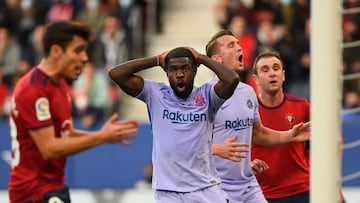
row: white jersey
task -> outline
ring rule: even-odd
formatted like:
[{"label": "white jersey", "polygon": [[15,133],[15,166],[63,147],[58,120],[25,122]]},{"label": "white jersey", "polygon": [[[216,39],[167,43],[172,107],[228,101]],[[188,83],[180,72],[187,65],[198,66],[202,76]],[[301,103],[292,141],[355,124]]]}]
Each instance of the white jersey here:
[{"label": "white jersey", "polygon": [[[226,139],[238,134],[237,142],[246,143],[251,146],[252,140],[252,134],[253,124],[259,121],[260,117],[258,111],[258,101],[254,90],[247,84],[240,82],[237,87],[232,96],[222,105],[217,113],[214,124],[214,143],[221,143]],[[255,176],[252,171],[250,164],[251,155],[249,151],[244,159],[239,162],[234,162],[230,160],[222,158],[218,156],[214,156],[216,168],[221,178],[221,188],[226,191],[238,190],[239,192],[244,191],[249,187],[258,186],[258,183]],[[211,82],[216,82],[214,78]]]},{"label": "white jersey", "polygon": [[213,122],[216,113],[225,100],[217,96],[211,83],[206,83],[199,88],[195,87],[189,97],[185,99],[178,98],[170,87],[162,83],[146,80],[145,79],[143,91],[136,97],[146,103],[153,134],[153,146],[152,157],[154,170],[153,175],[153,188],[157,190],[162,190],[180,192],[190,192],[199,190],[220,183],[220,179],[217,174],[215,168],[211,149],[212,141]]}]

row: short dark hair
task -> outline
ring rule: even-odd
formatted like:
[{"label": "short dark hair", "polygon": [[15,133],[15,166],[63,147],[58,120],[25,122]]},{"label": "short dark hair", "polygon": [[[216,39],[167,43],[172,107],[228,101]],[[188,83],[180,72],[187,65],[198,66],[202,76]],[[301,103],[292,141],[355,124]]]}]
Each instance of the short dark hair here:
[{"label": "short dark hair", "polygon": [[65,50],[68,45],[73,39],[74,36],[78,36],[89,42],[93,39],[93,33],[90,27],[85,24],[69,21],[55,21],[46,25],[42,42],[43,47],[44,51],[44,57],[48,57],[52,45],[58,45],[63,49]]},{"label": "short dark hair", "polygon": [[278,58],[280,60],[283,70],[284,68],[283,63],[280,55],[277,51],[273,50],[265,50],[261,52],[260,52],[256,58],[255,59],[253,65],[253,72],[256,76],[258,73],[257,68],[257,64],[258,62],[261,58],[274,57]]},{"label": "short dark hair", "polygon": [[171,50],[170,50],[165,59],[166,68],[168,66],[170,59],[181,57],[189,57],[192,62],[194,66],[196,63],[195,58],[192,53],[188,48],[184,47],[178,47]]},{"label": "short dark hair", "polygon": [[227,35],[235,36],[234,35],[230,30],[221,30],[215,34],[210,40],[207,44],[206,47],[206,54],[208,57],[212,57],[210,56],[214,55],[215,50],[217,49],[217,45],[216,41],[219,37]]}]

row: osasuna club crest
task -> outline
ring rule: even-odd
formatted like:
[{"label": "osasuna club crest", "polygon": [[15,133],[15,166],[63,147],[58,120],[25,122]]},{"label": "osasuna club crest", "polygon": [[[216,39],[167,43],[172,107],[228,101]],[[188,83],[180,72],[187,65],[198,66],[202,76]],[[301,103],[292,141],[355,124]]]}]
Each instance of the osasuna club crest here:
[{"label": "osasuna club crest", "polygon": [[254,107],[254,106],[252,102],[249,98],[246,98],[245,101],[249,109],[253,109]]},{"label": "osasuna club crest", "polygon": [[295,120],[294,116],[290,113],[287,113],[286,118],[285,118],[288,122],[289,124],[293,124],[294,120]]}]

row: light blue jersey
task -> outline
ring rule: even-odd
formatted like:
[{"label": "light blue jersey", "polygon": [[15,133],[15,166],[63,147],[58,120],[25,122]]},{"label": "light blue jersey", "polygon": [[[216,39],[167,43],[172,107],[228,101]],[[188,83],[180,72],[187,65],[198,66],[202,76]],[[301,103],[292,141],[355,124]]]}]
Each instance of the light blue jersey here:
[{"label": "light blue jersey", "polygon": [[[231,97],[222,105],[217,113],[214,124],[214,143],[222,143],[226,139],[238,134],[237,142],[246,143],[251,146],[252,140],[252,134],[253,124],[261,119],[258,110],[258,101],[254,90],[247,84],[240,82]],[[251,154],[248,152],[245,159],[243,159],[239,162],[234,162],[230,160],[222,158],[218,156],[214,156],[214,159],[217,171],[221,178],[221,188],[226,191],[231,203],[232,202],[253,202],[245,200],[249,197],[244,197],[244,195],[253,193],[255,192],[249,191],[252,188],[257,191],[255,193],[260,195],[259,199],[255,197],[257,202],[263,202],[258,199],[265,200],[255,176],[250,165]],[[216,82],[216,79],[212,79],[211,82]]]},{"label": "light blue jersey", "polygon": [[136,97],[147,104],[148,111],[153,133],[153,148],[152,157],[154,170],[153,177],[153,188],[157,190],[173,191],[178,192],[193,192],[220,183],[220,179],[217,174],[214,164],[211,150],[212,142],[213,121],[216,113],[225,100],[218,97],[214,91],[213,84],[207,83],[198,88],[194,87],[193,91],[189,97],[185,99],[178,98],[170,87],[162,83],[146,80],[145,79],[143,91]]}]

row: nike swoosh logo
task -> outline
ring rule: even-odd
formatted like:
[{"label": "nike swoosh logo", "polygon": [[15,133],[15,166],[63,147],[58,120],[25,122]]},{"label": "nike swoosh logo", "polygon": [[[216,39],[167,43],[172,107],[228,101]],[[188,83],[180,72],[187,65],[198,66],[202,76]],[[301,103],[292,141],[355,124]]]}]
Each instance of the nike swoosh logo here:
[{"label": "nike swoosh logo", "polygon": [[230,104],[226,104],[228,105],[222,106],[221,105],[220,109],[223,110],[229,106],[230,106]]}]

